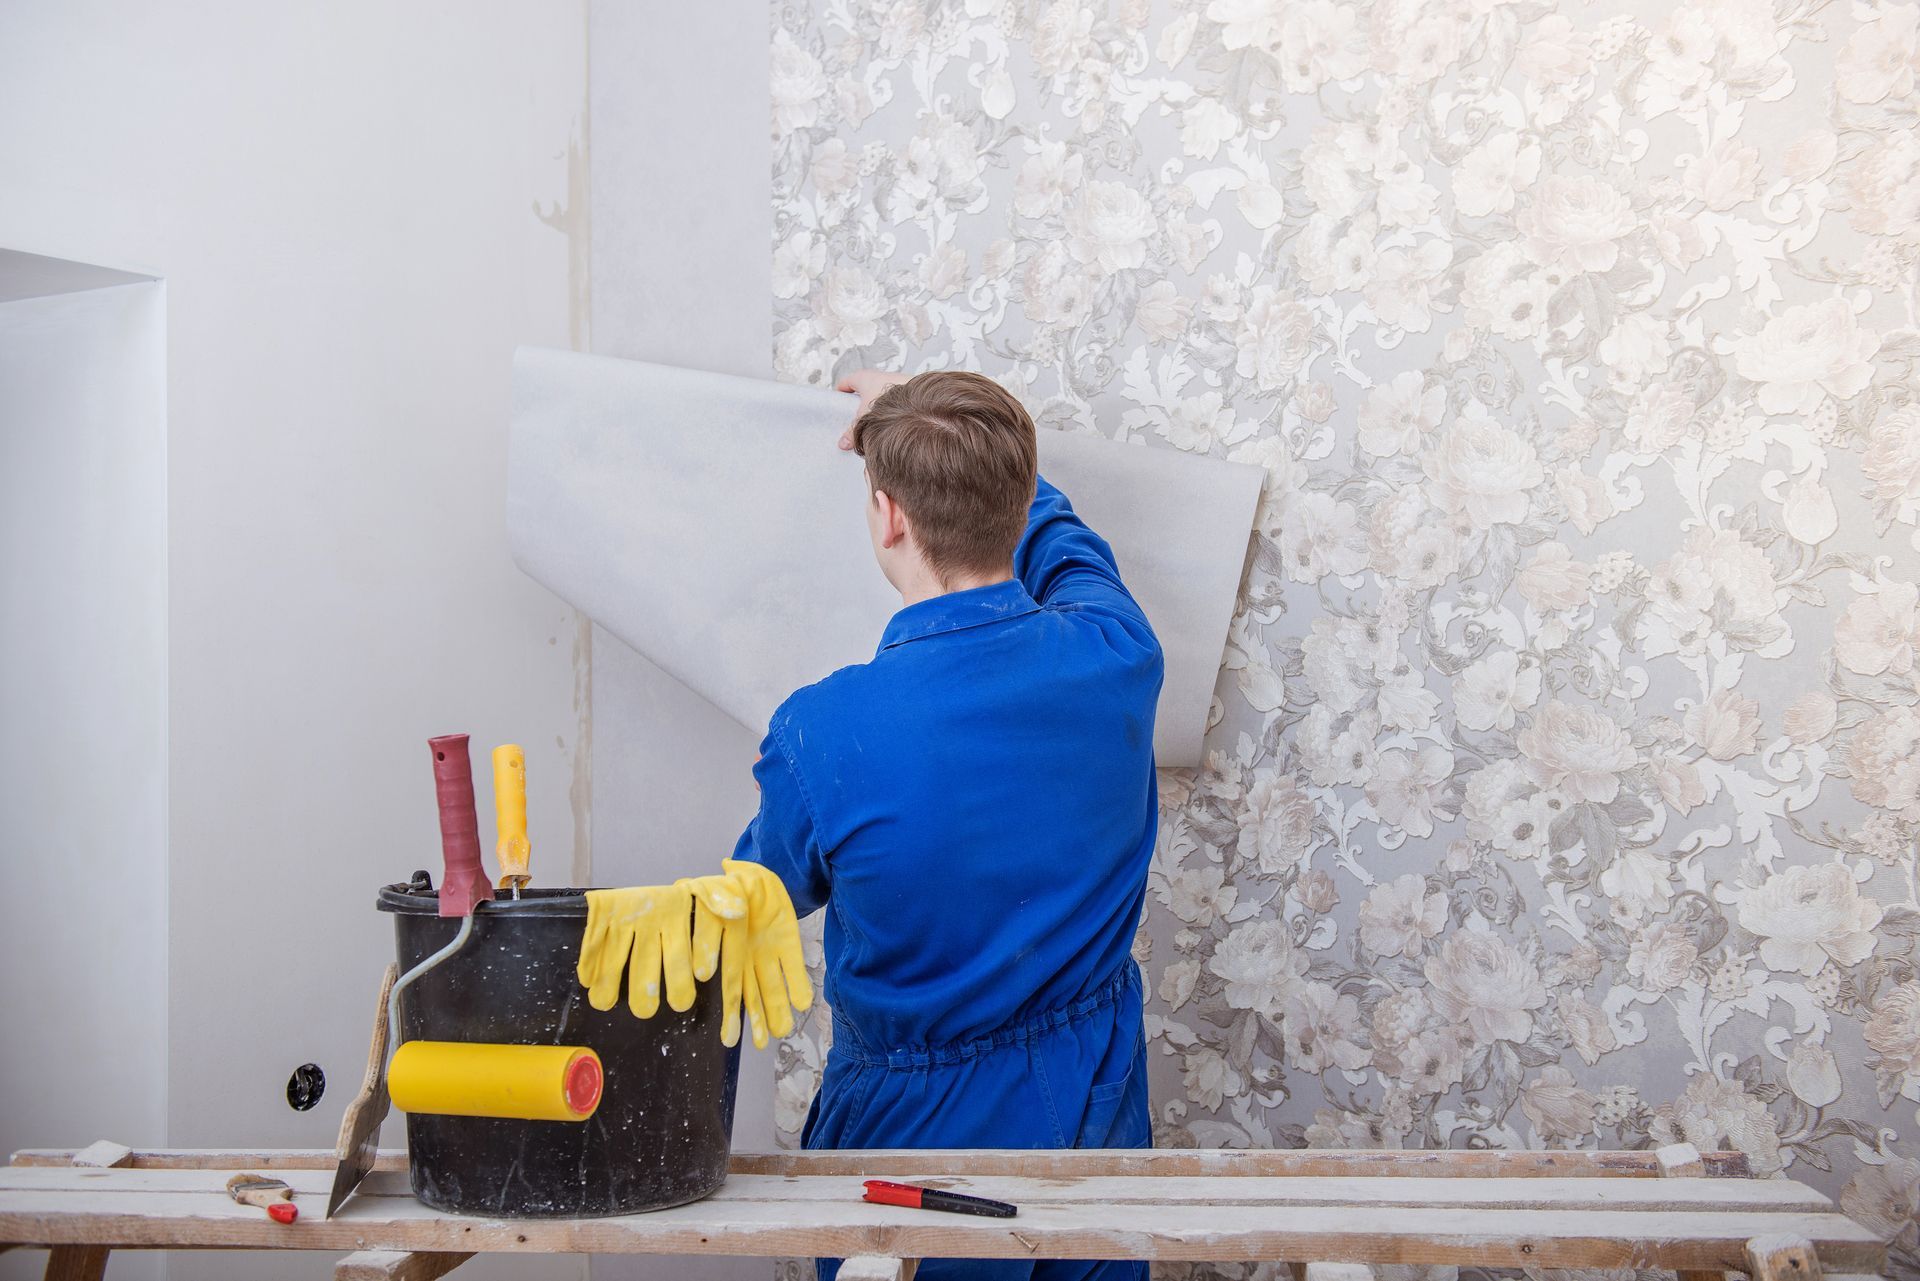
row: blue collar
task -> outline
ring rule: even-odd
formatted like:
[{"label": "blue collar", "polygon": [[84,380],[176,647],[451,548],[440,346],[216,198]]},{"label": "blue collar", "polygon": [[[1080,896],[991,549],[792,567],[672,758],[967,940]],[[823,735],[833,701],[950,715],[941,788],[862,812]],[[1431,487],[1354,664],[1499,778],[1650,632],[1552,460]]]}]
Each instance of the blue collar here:
[{"label": "blue collar", "polygon": [[880,651],[924,637],[1005,621],[1035,612],[1040,608],[1017,577],[1005,581],[932,597],[901,609],[890,620],[881,638]]}]

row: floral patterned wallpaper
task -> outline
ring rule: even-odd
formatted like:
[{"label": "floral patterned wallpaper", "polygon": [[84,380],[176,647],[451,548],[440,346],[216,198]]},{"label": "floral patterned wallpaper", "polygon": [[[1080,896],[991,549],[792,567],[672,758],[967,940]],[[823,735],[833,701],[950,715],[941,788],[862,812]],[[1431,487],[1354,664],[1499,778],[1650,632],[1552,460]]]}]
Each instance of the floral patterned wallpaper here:
[{"label": "floral patterned wallpaper", "polygon": [[[1871,0],[1690,0],[1680,5],[1477,0],[889,0],[776,5],[772,56],[777,374],[817,384],[852,366],[980,368],[1021,393],[1043,426],[1254,462],[1269,478],[1202,771],[1162,773],[1162,832],[1142,939],[1160,1145],[1729,1147],[1825,1189],[1896,1242],[1896,1270],[1920,1276],[1914,1212],[1920,1197],[1920,886],[1920,532],[1920,6]],[[781,1124],[797,1129],[818,1074],[824,1018],[782,1052]]]}]

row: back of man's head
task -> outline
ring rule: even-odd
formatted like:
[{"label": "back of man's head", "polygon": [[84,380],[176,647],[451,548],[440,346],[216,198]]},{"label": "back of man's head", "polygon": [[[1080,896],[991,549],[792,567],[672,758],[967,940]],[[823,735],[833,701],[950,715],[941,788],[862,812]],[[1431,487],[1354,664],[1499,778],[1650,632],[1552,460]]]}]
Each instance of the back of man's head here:
[{"label": "back of man's head", "polygon": [[904,510],[923,558],[941,575],[990,572],[1007,568],[1023,533],[1037,478],[1037,444],[1034,424],[1021,403],[995,381],[970,371],[936,371],[921,374],[880,394],[853,428],[853,449],[865,458],[870,486],[889,495]]}]

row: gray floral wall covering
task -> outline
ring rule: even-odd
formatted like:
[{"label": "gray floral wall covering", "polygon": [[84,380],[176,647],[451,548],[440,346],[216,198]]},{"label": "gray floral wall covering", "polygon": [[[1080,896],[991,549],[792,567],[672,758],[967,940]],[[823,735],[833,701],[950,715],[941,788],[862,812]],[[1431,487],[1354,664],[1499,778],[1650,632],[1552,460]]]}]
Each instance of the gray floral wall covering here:
[{"label": "gray floral wall covering", "polygon": [[[1260,463],[1270,477],[1202,771],[1162,773],[1163,826],[1142,940],[1161,1145],[1642,1146],[1686,1139],[1816,1183],[1898,1242],[1899,1267],[1920,1275],[1913,1214],[1920,1192],[1919,603],[1920,7],[1910,3],[1715,0],[1663,5],[1313,0],[818,2],[776,7],[772,64],[776,369],[806,383],[861,365],[980,368],[1020,392],[1043,426]],[[781,1121],[797,1128],[821,1063],[817,1039],[784,1051]]]}]

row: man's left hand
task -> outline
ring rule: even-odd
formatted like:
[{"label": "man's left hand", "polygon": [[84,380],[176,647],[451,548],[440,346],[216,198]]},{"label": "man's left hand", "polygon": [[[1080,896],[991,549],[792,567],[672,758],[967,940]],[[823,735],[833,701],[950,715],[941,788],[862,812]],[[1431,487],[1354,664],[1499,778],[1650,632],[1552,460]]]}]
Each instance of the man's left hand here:
[{"label": "man's left hand", "polygon": [[853,446],[853,426],[866,412],[876,398],[889,388],[909,380],[911,375],[864,368],[844,376],[836,383],[836,390],[856,394],[859,398],[853,420],[839,438],[838,445],[841,450],[851,450]]}]

